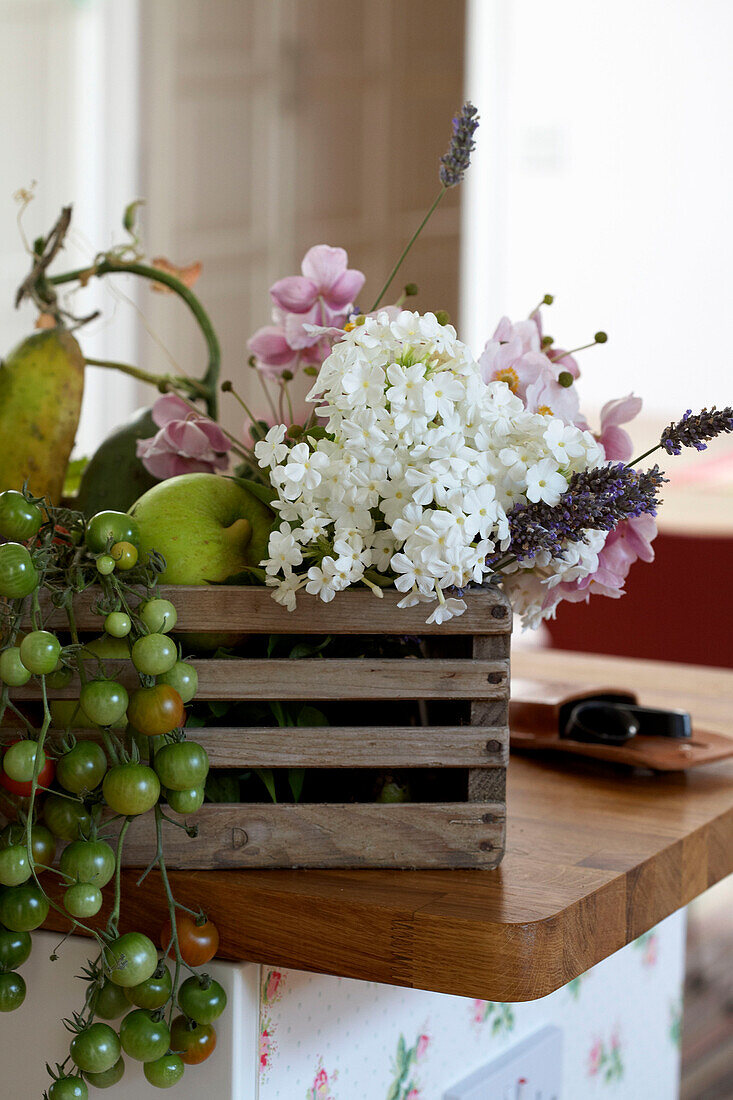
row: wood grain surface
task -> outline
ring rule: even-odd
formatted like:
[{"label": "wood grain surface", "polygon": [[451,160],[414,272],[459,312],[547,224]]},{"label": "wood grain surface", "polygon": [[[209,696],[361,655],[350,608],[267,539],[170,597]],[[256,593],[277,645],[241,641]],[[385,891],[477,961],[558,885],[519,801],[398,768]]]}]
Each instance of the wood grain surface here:
[{"label": "wood grain surface", "polygon": [[[470,590],[466,595],[466,612],[441,624],[425,623],[433,608],[425,604],[399,609],[395,606],[404,597],[394,589],[384,589],[382,599],[367,590],[357,590],[341,593],[341,599],[328,603],[305,593],[299,594],[296,611],[290,612],[275,602],[270,589],[258,586],[158,587],[157,595],[171,599],[178,611],[176,632],[200,632],[214,629],[253,634],[334,634],[441,635],[501,634],[510,629],[511,619],[508,602],[501,590],[491,587]],[[102,620],[93,607],[100,597],[97,591],[87,591],[74,600],[77,625],[80,630],[100,630]],[[66,624],[65,613],[51,611],[49,602],[42,603],[47,622]]]},{"label": "wood grain surface", "polygon": [[[248,867],[401,867],[418,868],[443,867],[496,867],[503,852],[505,808],[502,803],[460,803],[346,804],[205,804],[192,820],[200,826],[199,836],[191,838],[168,822],[164,823],[164,848],[167,866],[198,870]],[[133,821],[125,841],[125,866],[145,868],[156,854],[155,824],[144,818]],[[183,822],[184,818],[170,812],[171,818]]]},{"label": "wood grain surface", "polygon": [[[512,757],[509,769],[507,854],[498,870],[412,871],[173,871],[170,879],[181,902],[204,906],[220,928],[222,956],[499,1001],[526,1000],[546,995],[641,934],[733,871],[733,763],[725,762],[681,774],[654,776],[591,762]],[[642,703],[687,708],[704,727],[733,735],[733,672],[529,649],[512,655],[516,675],[571,680],[581,685],[601,682],[638,692]],[[133,889],[139,872],[124,872],[128,919],[154,934],[165,913],[160,883],[151,875],[142,889]]]},{"label": "wood grain surface", "polygon": [[[197,699],[241,701],[335,700],[478,699],[503,699],[505,710],[508,691],[508,660],[472,661],[461,659],[356,658],[311,660],[254,659],[191,659],[198,672]],[[12,699],[17,700],[40,699],[41,687],[35,680],[12,690]],[[139,675],[131,665],[117,672],[117,679],[130,690],[139,687]],[[78,698],[80,685],[73,680],[66,688],[47,690],[51,699]]]}]

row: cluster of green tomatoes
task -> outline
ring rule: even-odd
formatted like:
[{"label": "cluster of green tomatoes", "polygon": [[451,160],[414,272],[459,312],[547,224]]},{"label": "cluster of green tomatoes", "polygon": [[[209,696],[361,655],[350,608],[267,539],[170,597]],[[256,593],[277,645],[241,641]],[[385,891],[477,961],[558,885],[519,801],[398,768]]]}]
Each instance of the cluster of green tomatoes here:
[{"label": "cluster of green tomatoes", "polygon": [[[0,492],[0,599],[6,615],[0,622],[0,722],[19,727],[4,744],[0,770],[0,810],[9,821],[0,834],[0,1011],[11,1011],[22,1005],[27,989],[18,968],[30,957],[32,931],[42,926],[52,906],[96,937],[99,951],[85,972],[88,983],[84,1007],[64,1024],[73,1033],[66,1062],[53,1072],[47,1100],[85,1100],[89,1085],[112,1086],[124,1073],[123,1055],[142,1062],[150,1084],[165,1089],[180,1080],[185,1066],[207,1059],[217,1040],[213,1025],[227,1003],[220,983],[195,970],[215,957],[219,935],[213,923],[174,902],[165,870],[161,825],[166,805],[181,815],[195,812],[202,805],[209,762],[204,747],[185,738],[186,706],[196,695],[197,675],[170,636],[178,618],[174,603],[155,594],[155,562],[139,562],[139,532],[134,519],[120,512],[101,512],[85,523],[80,515],[60,512],[23,492]],[[119,934],[122,842],[130,822],[153,810],[157,841],[156,860],[167,895],[169,919],[158,936],[162,957],[150,936],[138,931]],[[92,642],[79,641],[73,613],[73,598],[89,588],[99,597],[95,606],[104,620],[104,633]],[[103,931],[83,925],[103,909],[103,889],[113,882],[113,910]],[[43,701],[43,721],[37,729],[18,706],[15,695]],[[55,622],[61,609],[67,609],[68,626],[61,637],[42,623],[50,600]],[[138,673],[134,688],[120,669],[131,667]],[[62,693],[70,698],[48,699],[49,689]],[[116,829],[116,850],[108,841]],[[109,1021],[123,1017],[116,1030]],[[174,960],[173,977],[166,960]],[[58,890],[45,889],[54,880]]]}]

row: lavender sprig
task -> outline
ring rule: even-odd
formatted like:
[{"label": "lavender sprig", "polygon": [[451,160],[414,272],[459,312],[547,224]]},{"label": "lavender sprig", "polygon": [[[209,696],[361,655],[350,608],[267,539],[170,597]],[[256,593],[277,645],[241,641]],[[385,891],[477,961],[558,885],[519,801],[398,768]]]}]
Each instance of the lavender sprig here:
[{"label": "lavender sprig", "polygon": [[699,451],[706,450],[708,441],[720,434],[733,432],[733,406],[718,410],[714,405],[711,410],[705,409],[694,416],[689,408],[680,421],[671,423],[662,434],[659,444],[671,455],[680,455],[683,447],[693,447]]},{"label": "lavender sprig", "polygon": [[470,164],[471,155],[475,147],[473,136],[478,126],[479,121],[477,108],[469,101],[463,105],[460,113],[453,119],[453,134],[447,153],[441,158],[440,179],[445,188],[454,187],[462,181],[464,175]]},{"label": "lavender sprig", "polygon": [[460,112],[453,120],[453,135],[447,152],[441,159],[441,166],[439,172],[441,183],[439,191],[421,222],[407,243],[377,296],[369,312],[375,312],[412,247],[448,190],[460,183],[470,163],[471,154],[475,146],[473,137],[479,122],[477,108],[467,101]]},{"label": "lavender sprig", "polygon": [[[546,551],[556,558],[561,557],[568,543],[587,541],[585,532],[590,529],[612,531],[621,521],[645,514],[655,515],[660,502],[658,491],[666,479],[656,465],[648,471],[640,471],[618,464],[573,473],[566,491],[555,506],[542,502],[516,505],[509,514],[510,542],[507,552],[509,559],[519,561],[533,558],[542,551]],[[509,562],[504,555],[500,561],[495,559],[493,563],[499,568]]]}]

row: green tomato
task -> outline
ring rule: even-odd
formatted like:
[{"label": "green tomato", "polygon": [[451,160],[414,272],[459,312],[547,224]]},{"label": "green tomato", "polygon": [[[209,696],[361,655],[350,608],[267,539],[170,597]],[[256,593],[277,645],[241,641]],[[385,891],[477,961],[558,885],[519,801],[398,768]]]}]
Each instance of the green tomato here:
[{"label": "green tomato", "polygon": [[48,1090],[48,1100],[88,1100],[89,1095],[87,1085],[81,1077],[75,1076],[65,1076],[54,1081]]},{"label": "green tomato", "polygon": [[179,694],[184,704],[190,702],[195,696],[198,689],[198,674],[196,668],[187,662],[177,661],[175,665],[167,672],[158,677],[158,683],[166,684],[174,688]]},{"label": "green tomato", "polygon": [[92,824],[92,817],[83,804],[62,796],[51,794],[46,797],[43,806],[43,813],[44,821],[53,835],[61,839],[71,841],[80,839],[89,834]]},{"label": "green tomato", "polygon": [[148,1082],[154,1087],[164,1089],[171,1087],[179,1081],[184,1073],[184,1063],[178,1054],[170,1052],[153,1062],[145,1063],[143,1069],[144,1074]]},{"label": "green tomato", "polygon": [[[23,783],[30,782],[33,776],[38,747],[35,741],[29,739],[25,739],[10,745],[4,756],[2,765],[5,772],[12,780]],[[40,756],[39,775],[43,770],[47,760],[44,751],[39,749]]]},{"label": "green tomato", "polygon": [[195,975],[185,980],[180,987],[178,995],[178,1003],[183,1013],[190,1019],[199,1024],[211,1024],[223,1013],[227,1003],[227,995],[221,984],[206,975]]},{"label": "green tomato", "polygon": [[114,572],[115,566],[115,561],[109,554],[104,554],[97,558],[96,567],[100,575],[107,576]]},{"label": "green tomato", "polygon": [[62,852],[59,865],[60,870],[71,882],[88,883],[101,889],[112,879],[115,870],[116,860],[112,848],[103,840],[80,840],[70,843]]},{"label": "green tomato", "polygon": [[67,666],[60,666],[47,675],[46,680],[47,687],[55,689],[61,689],[67,686],[71,681],[73,677],[72,669]]},{"label": "green tomato", "polygon": [[41,889],[34,883],[25,884],[5,889],[0,896],[0,921],[9,931],[22,932],[28,932],[36,929],[45,921],[49,910],[49,901]]},{"label": "green tomato", "polygon": [[109,543],[129,542],[136,546],[140,544],[140,532],[137,522],[125,513],[114,511],[102,511],[94,515],[88,522],[86,530],[86,545],[93,553],[101,553],[105,551]]},{"label": "green tomato", "polygon": [[26,985],[22,976],[14,972],[0,973],[0,1012],[12,1012],[22,1005],[26,995]]},{"label": "green tomato", "polygon": [[70,1044],[70,1055],[75,1065],[85,1074],[96,1074],[103,1073],[113,1067],[120,1057],[121,1047],[117,1034],[109,1024],[95,1021],[73,1037]]},{"label": "green tomato", "polygon": [[8,542],[0,546],[0,595],[9,599],[17,599],[26,597],[36,589],[38,585],[39,578],[30,554],[26,547],[16,542]]},{"label": "green tomato", "polygon": [[19,886],[30,878],[31,870],[25,845],[17,844],[0,851],[0,884],[7,886]]},{"label": "green tomato", "polygon": [[125,612],[111,612],[106,616],[104,624],[105,631],[114,638],[124,638],[131,632],[132,624],[130,617]]},{"label": "green tomato", "polygon": [[0,656],[0,680],[12,687],[25,685],[31,677],[31,673],[23,664],[20,655],[20,647],[13,646],[3,650]]},{"label": "green tomato", "polygon": [[104,949],[104,962],[109,971],[109,980],[120,987],[130,987],[139,985],[152,976],[158,966],[158,957],[156,947],[146,935],[138,932],[124,933]]},{"label": "green tomato", "polygon": [[125,989],[125,996],[128,1002],[137,1007],[153,1011],[162,1007],[168,1002],[172,989],[172,981],[170,972],[162,960],[158,965],[153,975],[139,985]]},{"label": "green tomato", "polygon": [[137,763],[130,763],[113,766],[107,773],[103,782],[103,793],[105,801],[114,812],[128,816],[140,815],[153,808],[160,796],[160,783],[157,775],[150,767]]},{"label": "green tomato", "polygon": [[[52,866],[56,850],[56,841],[49,829],[42,825],[34,824],[31,830],[31,849],[34,862],[38,873]],[[26,846],[26,830],[25,825],[15,823],[7,826],[0,834],[0,851],[15,845]]]},{"label": "green tomato", "polygon": [[22,662],[29,671],[36,675],[47,675],[54,671],[59,661],[61,646],[57,637],[49,631],[43,630],[36,630],[28,633],[20,643],[20,655]]},{"label": "green tomato", "polygon": [[0,926],[0,971],[15,970],[24,963],[30,955],[32,947],[32,938],[28,932],[13,932]]},{"label": "green tomato", "polygon": [[154,1061],[161,1057],[168,1051],[170,1043],[170,1031],[164,1020],[156,1020],[148,1010],[136,1009],[126,1016],[120,1026],[119,1033],[122,1049],[129,1057],[142,1062]]},{"label": "green tomato", "polygon": [[85,919],[96,915],[102,907],[103,899],[101,890],[92,884],[79,882],[69,886],[64,893],[63,902],[64,906],[70,915],[78,919]]},{"label": "green tomato", "polygon": [[108,765],[106,754],[99,743],[89,741],[79,741],[58,760],[56,768],[56,779],[65,790],[75,794],[92,791],[99,785],[107,771]]},{"label": "green tomato", "polygon": [[129,700],[127,691],[121,684],[112,680],[93,680],[83,686],[80,695],[80,700],[83,710],[95,724],[105,727],[112,726],[123,718],[126,712]]},{"label": "green tomato", "polygon": [[177,790],[166,789],[165,794],[166,798],[171,809],[178,813],[185,814],[191,814],[197,812],[203,803],[205,795],[205,788],[202,786],[179,791]]},{"label": "green tomato", "polygon": [[123,1077],[125,1070],[125,1063],[121,1056],[114,1065],[108,1070],[98,1073],[86,1073],[86,1079],[88,1083],[99,1089],[103,1089],[111,1087],[119,1082]]},{"label": "green tomato", "polygon": [[105,979],[104,983],[97,992],[94,1005],[95,1015],[105,1020],[112,1020],[121,1016],[129,1010],[129,1002],[126,996],[125,990],[108,979]]},{"label": "green tomato", "polygon": [[203,786],[209,770],[208,756],[204,748],[197,743],[184,741],[166,745],[156,753],[154,760],[155,770],[163,786],[172,791],[184,791]]},{"label": "green tomato", "polygon": [[166,634],[173,630],[177,621],[177,611],[173,603],[168,600],[160,598],[153,598],[144,603],[140,609],[139,614],[142,621],[150,632]]},{"label": "green tomato", "polygon": [[116,569],[123,571],[127,571],[134,568],[138,561],[138,550],[135,545],[128,541],[121,541],[115,543],[110,550],[110,555],[115,562]]},{"label": "green tomato", "polygon": [[132,661],[138,671],[144,675],[156,676],[164,674],[172,669],[176,663],[178,657],[177,648],[174,642],[164,634],[152,633],[138,638],[132,648]]},{"label": "green tomato", "polygon": [[38,506],[26,500],[22,493],[15,490],[6,490],[0,494],[0,536],[4,539],[23,542],[33,538],[38,532],[43,522],[43,514]]}]

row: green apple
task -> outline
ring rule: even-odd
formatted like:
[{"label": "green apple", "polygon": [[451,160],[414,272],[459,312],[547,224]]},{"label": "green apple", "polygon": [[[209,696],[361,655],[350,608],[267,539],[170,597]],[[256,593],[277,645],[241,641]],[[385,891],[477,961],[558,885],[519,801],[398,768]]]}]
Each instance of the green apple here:
[{"label": "green apple", "polygon": [[140,527],[140,554],[155,549],[165,558],[166,567],[160,581],[173,585],[197,585],[221,582],[251,567],[256,567],[267,555],[267,546],[274,515],[266,505],[236,481],[216,474],[193,473],[170,478],[149,489],[130,509]]}]

